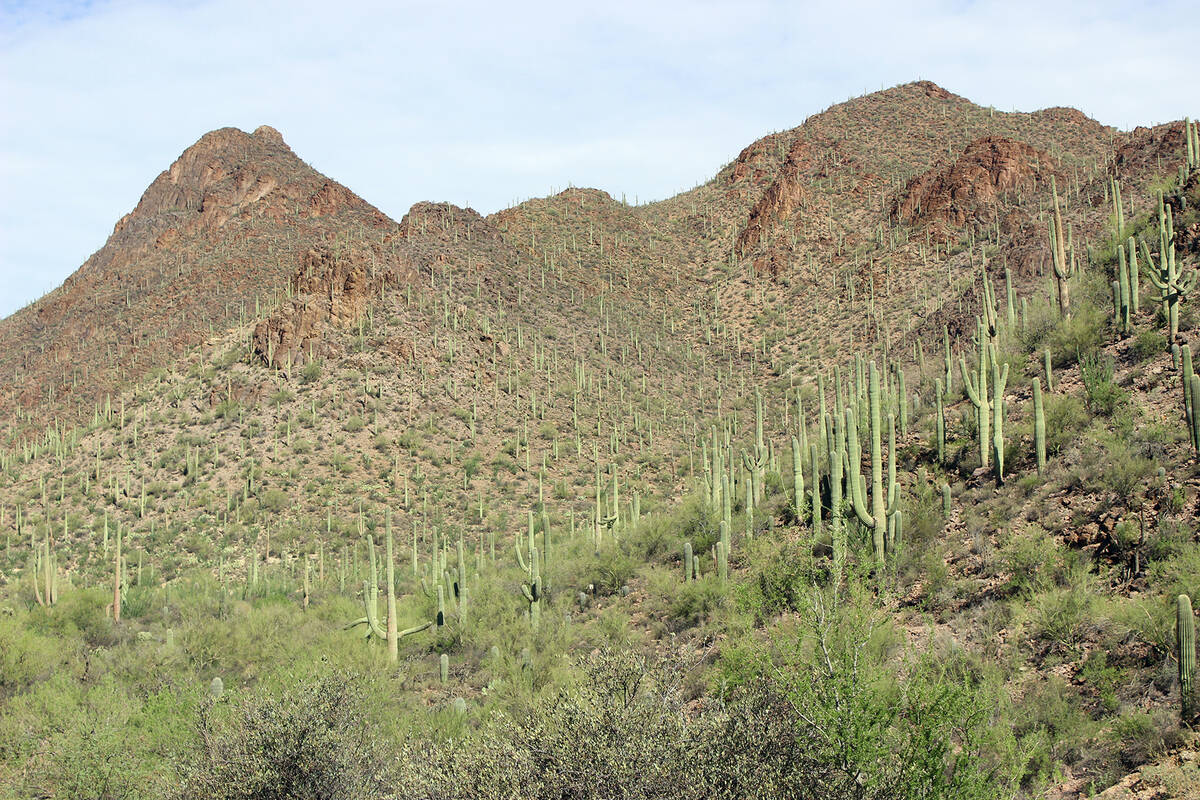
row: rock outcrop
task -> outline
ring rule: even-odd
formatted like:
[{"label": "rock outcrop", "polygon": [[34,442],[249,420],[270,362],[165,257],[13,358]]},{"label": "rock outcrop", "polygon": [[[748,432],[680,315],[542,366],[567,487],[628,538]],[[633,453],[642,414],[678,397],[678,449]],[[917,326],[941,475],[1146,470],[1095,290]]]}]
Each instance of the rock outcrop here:
[{"label": "rock outcrop", "polygon": [[893,203],[891,211],[893,218],[901,223],[930,225],[934,232],[946,235],[948,227],[960,227],[971,221],[993,219],[1006,195],[1014,196],[1035,191],[1049,184],[1051,176],[1056,174],[1056,164],[1050,155],[1026,143],[999,136],[990,136],[973,141],[953,163],[938,165],[910,180]]}]

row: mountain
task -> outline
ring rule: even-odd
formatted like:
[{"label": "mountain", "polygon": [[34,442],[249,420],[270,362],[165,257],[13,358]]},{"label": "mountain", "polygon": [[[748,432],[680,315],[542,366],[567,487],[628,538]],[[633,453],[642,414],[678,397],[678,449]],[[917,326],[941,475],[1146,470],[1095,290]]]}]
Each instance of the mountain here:
[{"label": "mountain", "polygon": [[0,408],[41,425],[56,416],[76,420],[90,417],[94,409],[153,370],[174,363],[187,349],[258,315],[264,306],[274,305],[303,254],[317,245],[334,246],[351,237],[374,239],[395,234],[395,224],[343,186],[324,177],[299,159],[274,129],[264,125],[250,135],[229,127],[205,134],[152,182],[135,208],[117,222],[107,242],[58,288],[0,323],[0,337],[19,346],[7,348],[1,356],[5,378],[0,390]]},{"label": "mountain", "polygon": [[[226,774],[229,752],[191,770],[173,748],[198,719],[196,689],[219,677],[252,733],[271,714],[315,712],[307,676],[333,664],[370,698],[350,727],[368,731],[428,796],[454,795],[452,776],[527,782],[475,795],[588,796],[581,787],[528,788],[573,770],[545,755],[582,749],[615,786],[673,763],[679,796],[745,796],[739,788],[713,788],[745,765],[764,787],[766,765],[808,765],[853,797],[899,797],[910,766],[942,788],[970,780],[986,795],[1084,797],[1141,765],[1140,786],[1188,775],[1189,732],[1180,723],[1173,628],[1177,595],[1200,592],[1195,536],[1197,473],[1180,378],[1198,322],[1185,301],[1176,342],[1161,330],[1148,277],[1127,326],[1120,318],[1121,264],[1133,235],[1140,264],[1173,246],[1186,270],[1200,251],[1200,169],[1188,164],[1183,122],[1120,133],[1068,108],[1005,114],[919,81],[849,101],[748,145],[701,187],[637,207],[582,187],[485,215],[446,203],[418,202],[398,223],[303,163],[271,128],[209,132],[158,177],[105,245],[59,289],[1,323],[0,402],[9,413],[0,460],[0,523],[8,544],[0,561],[0,643],[17,655],[0,662],[0,781],[15,794],[66,794],[76,776],[116,774],[120,790],[154,797]],[[386,657],[341,628],[357,620],[386,637],[386,615],[404,635]],[[1052,265],[1050,221],[1061,229],[1073,305],[1061,308]],[[817,732],[836,724],[862,748],[828,762]],[[609,697],[638,695],[642,671],[659,694],[593,719]],[[579,665],[612,649],[624,654],[595,676]],[[125,597],[120,621],[104,616],[116,581]],[[717,728],[659,730],[664,717],[684,723]],[[376,608],[392,585],[391,613]]]}]

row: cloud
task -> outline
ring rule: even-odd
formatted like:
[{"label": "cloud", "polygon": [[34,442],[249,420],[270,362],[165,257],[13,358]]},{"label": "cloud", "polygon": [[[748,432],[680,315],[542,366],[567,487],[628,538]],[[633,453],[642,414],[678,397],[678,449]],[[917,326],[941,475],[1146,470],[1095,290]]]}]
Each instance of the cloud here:
[{"label": "cloud", "polygon": [[224,126],[275,125],[299,155],[398,219],[418,199],[447,200],[489,212],[573,183],[642,199],[661,198],[702,182],[759,135],[794,126],[835,101],[918,78],[930,79],[977,102],[1005,110],[1070,105],[1118,127],[1160,122],[1198,111],[1180,106],[1198,25],[1186,2],[1161,2],[1148,9],[1120,3],[920,2],[913,4],[827,2],[389,3],[111,0],[107,2],[7,3],[0,11],[0,312],[10,313],[58,284],[99,246],[156,175],[205,131]]}]

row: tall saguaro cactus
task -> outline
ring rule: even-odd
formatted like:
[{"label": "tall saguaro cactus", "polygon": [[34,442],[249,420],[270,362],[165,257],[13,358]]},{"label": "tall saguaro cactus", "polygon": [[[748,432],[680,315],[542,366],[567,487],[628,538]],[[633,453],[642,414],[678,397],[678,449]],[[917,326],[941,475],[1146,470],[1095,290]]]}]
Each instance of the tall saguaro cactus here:
[{"label": "tall saguaro cactus", "polygon": [[791,439],[792,453],[794,506],[796,519],[800,519],[805,499],[805,482],[803,470],[803,459],[804,451],[800,439],[794,436]]},{"label": "tall saguaro cactus", "polygon": [[114,574],[114,597],[112,607],[112,613],[114,622],[119,622],[121,615],[121,592],[122,534],[120,525],[118,522],[116,533],[115,561]]},{"label": "tall saguaro cactus", "polygon": [[1177,261],[1174,240],[1173,218],[1170,206],[1166,205],[1160,192],[1158,200],[1159,228],[1159,260],[1156,266],[1148,246],[1142,241],[1146,264],[1145,275],[1160,292],[1159,301],[1163,305],[1168,327],[1170,342],[1176,342],[1179,330],[1179,308],[1196,285],[1197,271],[1193,268],[1185,268]]},{"label": "tall saguaro cactus", "polygon": [[[369,559],[369,576],[363,583],[363,595],[366,615],[348,624],[343,628],[348,629],[361,625],[366,625],[365,639],[374,636],[387,642],[389,659],[393,663],[398,661],[398,640],[432,627],[434,622],[430,621],[402,630],[398,630],[397,621],[394,581],[393,541],[389,530],[386,549],[388,560],[385,571],[388,583],[387,590],[387,616],[384,626],[379,625],[378,614],[378,577],[377,559],[373,538],[368,535],[367,544]],[[443,615],[439,607],[439,626]],[[441,594],[439,584],[439,601]]]},{"label": "tall saguaro cactus", "polygon": [[527,562],[522,552],[519,533],[516,542],[516,553],[519,566],[528,576],[528,580],[522,583],[521,591],[529,606],[529,616],[531,628],[536,631],[539,627],[541,602],[543,591],[541,576],[539,551],[536,546],[531,512],[528,530],[528,538],[527,547],[529,556]]},{"label": "tall saguaro cactus", "polygon": [[1196,663],[1196,654],[1194,616],[1190,599],[1185,593],[1177,597],[1177,652],[1181,699],[1181,718],[1186,723],[1190,722],[1197,716],[1198,706],[1194,682]]},{"label": "tall saguaro cactus", "polygon": [[991,405],[993,414],[992,435],[992,444],[994,456],[995,477],[997,485],[1003,484],[1004,476],[1004,404],[1003,393],[1007,382],[1009,371],[1009,366],[1006,362],[1001,370],[995,355],[995,349],[993,344],[990,360],[991,364],[993,396]]},{"label": "tall saguaro cactus", "polygon": [[1053,270],[1056,280],[1059,298],[1060,314],[1064,317],[1070,317],[1070,281],[1074,271],[1074,264],[1069,259],[1060,207],[1055,181],[1052,175],[1053,215],[1049,223],[1049,236]]},{"label": "tall saguaro cactus", "polygon": [[1046,466],[1046,429],[1040,378],[1034,377],[1032,381],[1032,395],[1034,407],[1034,435],[1037,470],[1039,475],[1044,474]]},{"label": "tall saguaro cactus", "polygon": [[[884,495],[883,480],[882,447],[881,441],[882,429],[879,373],[873,360],[869,366],[869,388],[868,392],[870,431],[871,495],[869,508],[860,480],[861,456],[854,411],[848,407],[845,411],[846,428],[849,442],[849,457],[851,473],[849,480],[854,511],[859,522],[873,531],[872,540],[876,563],[881,565],[884,561],[886,550],[888,519],[897,509],[898,497],[894,480],[894,470],[889,468],[889,491]],[[894,466],[895,453],[891,452],[888,456]]]},{"label": "tall saguaro cactus", "polygon": [[764,441],[763,424],[763,408],[761,392],[756,389],[755,396],[755,442],[753,454],[743,454],[743,460],[751,480],[751,494],[754,506],[761,502],[764,494],[765,474],[769,458],[769,450]]},{"label": "tall saguaro cactus", "polygon": [[936,419],[936,443],[937,461],[939,465],[945,465],[946,433],[944,394],[942,381],[939,377],[935,382],[935,391],[937,408]]},{"label": "tall saguaro cactus", "polygon": [[965,359],[960,356],[960,369],[969,400],[976,410],[977,427],[979,442],[981,466],[985,468],[989,466],[990,459],[989,455],[992,445],[990,433],[991,419],[991,399],[988,394],[987,383],[990,350],[987,344],[981,325],[978,332],[979,350],[979,363],[976,381],[972,380],[967,370]]}]

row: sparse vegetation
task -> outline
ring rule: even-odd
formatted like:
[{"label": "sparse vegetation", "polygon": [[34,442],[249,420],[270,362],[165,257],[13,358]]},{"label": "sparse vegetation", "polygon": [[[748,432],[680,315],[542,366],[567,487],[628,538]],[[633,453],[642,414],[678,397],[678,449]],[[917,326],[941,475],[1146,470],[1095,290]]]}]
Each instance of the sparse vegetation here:
[{"label": "sparse vegetation", "polygon": [[[1194,176],[1163,182],[1161,141],[1047,113],[995,114],[921,82],[850,102],[758,142],[706,184],[660,203],[631,205],[579,188],[484,217],[448,204],[418,203],[397,227],[299,164],[227,134],[297,197],[320,197],[320,215],[288,203],[231,218],[223,232],[180,231],[125,283],[173,288],[184,270],[222,252],[235,273],[271,231],[277,285],[196,298],[215,332],[180,358],[191,322],[159,319],[130,293],[120,323],[149,341],[136,364],[96,302],[65,304],[60,326],[97,324],[92,375],[73,371],[29,334],[0,451],[0,795],[124,797],[729,797],[983,798],[1040,796],[1072,773],[1093,794],[1135,767],[1164,787],[1184,780],[1163,753],[1191,744],[1190,604],[1200,593],[1194,386],[1186,299],[1151,305],[1157,283],[1132,281],[1117,252],[1160,270],[1176,247],[1175,288],[1189,289],[1200,195]],[[1013,189],[975,193],[985,138],[1013,168]],[[853,160],[810,145],[830,140]]]}]

